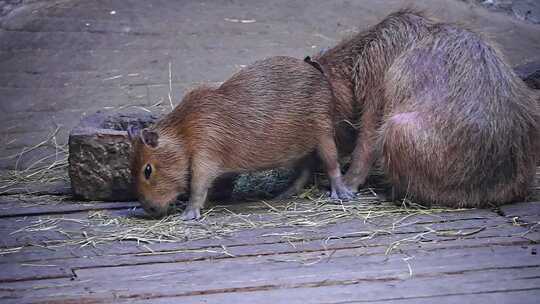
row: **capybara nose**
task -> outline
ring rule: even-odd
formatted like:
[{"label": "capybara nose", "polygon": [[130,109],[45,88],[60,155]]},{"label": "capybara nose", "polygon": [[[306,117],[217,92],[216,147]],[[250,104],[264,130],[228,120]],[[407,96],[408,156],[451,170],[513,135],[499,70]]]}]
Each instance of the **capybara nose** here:
[{"label": "capybara nose", "polygon": [[160,218],[166,215],[167,213],[167,209],[164,209],[153,206],[145,206],[144,209],[151,217],[156,218]]}]

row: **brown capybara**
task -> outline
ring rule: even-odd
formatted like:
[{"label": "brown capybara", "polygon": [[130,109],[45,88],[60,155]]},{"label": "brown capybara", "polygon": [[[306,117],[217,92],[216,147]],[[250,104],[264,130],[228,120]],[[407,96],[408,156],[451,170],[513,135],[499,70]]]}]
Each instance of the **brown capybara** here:
[{"label": "brown capybara", "polygon": [[[452,207],[484,207],[506,203],[525,198],[532,183],[539,154],[539,110],[531,92],[514,73],[494,46],[479,34],[455,25],[437,22],[411,10],[404,10],[390,15],[376,25],[314,58],[322,68],[333,89],[337,110],[341,116],[338,120],[350,122],[358,128],[349,168],[344,178],[346,185],[354,190],[364,183],[372,166],[379,162],[397,197],[407,197],[428,205],[433,203]],[[346,124],[340,123],[338,134],[347,134]],[[347,142],[338,141],[339,150]]]},{"label": "brown capybara", "polygon": [[231,173],[239,173],[279,167],[288,167],[311,157],[315,151],[323,161],[331,181],[332,197],[347,199],[352,197],[352,193],[342,183],[333,131],[333,96],[329,85],[322,73],[304,61],[289,57],[273,57],[255,63],[241,70],[217,88],[201,87],[188,93],[176,108],[150,129],[129,131],[134,147],[131,169],[136,191],[143,208],[152,215],[159,216],[166,214],[170,203],[181,193],[189,192],[189,203],[183,214],[183,219],[195,219],[200,217],[200,209],[204,207],[208,189],[217,177]]}]

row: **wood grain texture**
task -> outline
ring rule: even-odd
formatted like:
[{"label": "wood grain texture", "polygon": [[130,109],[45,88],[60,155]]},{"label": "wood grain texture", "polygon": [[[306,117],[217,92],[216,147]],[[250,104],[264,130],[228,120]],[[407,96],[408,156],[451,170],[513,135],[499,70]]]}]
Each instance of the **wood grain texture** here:
[{"label": "wood grain texture", "polygon": [[[23,203],[18,207],[11,197],[3,197],[4,207],[9,206],[9,216],[0,218],[0,230],[3,234],[0,258],[0,299],[2,303],[169,303],[348,303],[352,302],[419,303],[474,301],[478,303],[533,303],[540,292],[540,261],[538,257],[540,230],[535,219],[540,218],[538,202],[519,203],[496,210],[472,210],[414,215],[397,222],[403,216],[391,216],[367,220],[354,219],[316,228],[302,227],[255,228],[235,232],[225,238],[143,245],[132,242],[115,242],[94,247],[66,246],[48,249],[29,245],[41,241],[67,237],[53,231],[13,232],[41,219],[57,218],[72,219],[57,223],[65,230],[82,230],[93,229],[77,222],[96,210],[104,210],[116,216],[125,216],[132,211],[133,204],[118,205],[94,203],[36,207],[29,213]],[[270,216],[264,204],[256,202],[229,207],[237,212],[250,213],[249,220],[256,220]],[[14,253],[4,251],[23,247]]]}]

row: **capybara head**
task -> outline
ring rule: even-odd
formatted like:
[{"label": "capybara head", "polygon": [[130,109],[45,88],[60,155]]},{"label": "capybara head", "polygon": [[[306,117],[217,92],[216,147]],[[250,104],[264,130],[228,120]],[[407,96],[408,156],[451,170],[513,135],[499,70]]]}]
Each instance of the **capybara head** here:
[{"label": "capybara head", "polygon": [[178,195],[187,191],[188,187],[187,183],[188,161],[181,144],[174,140],[166,134],[160,134],[159,130],[129,128],[128,133],[133,147],[130,167],[134,189],[142,206],[147,213],[155,217],[161,217],[167,214],[170,204],[175,201]]}]

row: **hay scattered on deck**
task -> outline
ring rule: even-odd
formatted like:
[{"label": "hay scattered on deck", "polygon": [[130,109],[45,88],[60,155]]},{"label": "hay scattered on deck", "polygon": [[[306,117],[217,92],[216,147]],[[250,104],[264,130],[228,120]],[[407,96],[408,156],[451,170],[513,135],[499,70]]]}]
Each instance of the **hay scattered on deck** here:
[{"label": "hay scattered on deck", "polygon": [[[348,220],[359,219],[365,222],[391,216],[395,221],[389,225],[387,230],[362,231],[357,234],[368,239],[381,234],[389,234],[406,222],[407,218],[419,214],[434,214],[445,211],[457,211],[453,209],[429,209],[413,204],[406,204],[399,206],[393,203],[379,201],[373,189],[367,189],[353,201],[343,203],[329,200],[327,196],[309,188],[302,196],[306,199],[299,199],[288,202],[274,203],[264,201],[260,204],[254,204],[252,210],[249,203],[240,212],[234,211],[235,206],[216,206],[206,211],[200,221],[182,221],[181,211],[158,220],[142,217],[140,210],[131,210],[128,215],[115,215],[113,211],[91,211],[86,218],[71,218],[67,215],[59,217],[43,217],[11,234],[39,232],[54,232],[61,236],[57,239],[50,239],[38,245],[51,249],[68,245],[86,247],[107,243],[128,241],[140,244],[149,244],[206,239],[222,239],[240,231],[252,229],[268,229],[269,233],[264,236],[278,236],[289,243],[305,240],[313,229]],[[390,251],[400,244],[395,243]],[[299,228],[281,230],[277,228]],[[350,234],[336,237],[346,237]]]},{"label": "hay scattered on deck", "polygon": [[[16,154],[5,157],[4,159],[13,160],[14,164],[14,169],[3,172],[0,176],[0,195],[10,192],[10,191],[31,193],[27,186],[33,184],[39,184],[44,185],[60,181],[68,181],[68,176],[67,172],[68,164],[68,150],[67,145],[59,145],[56,137],[61,127],[57,127],[49,136],[39,143],[31,147],[24,148]],[[22,160],[32,152],[42,149],[48,151],[54,151],[44,156],[43,156],[22,168],[21,165]]]}]

